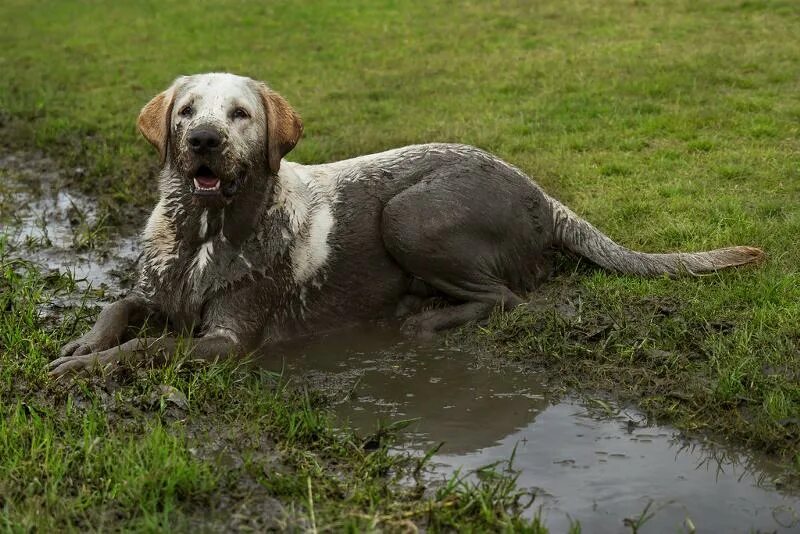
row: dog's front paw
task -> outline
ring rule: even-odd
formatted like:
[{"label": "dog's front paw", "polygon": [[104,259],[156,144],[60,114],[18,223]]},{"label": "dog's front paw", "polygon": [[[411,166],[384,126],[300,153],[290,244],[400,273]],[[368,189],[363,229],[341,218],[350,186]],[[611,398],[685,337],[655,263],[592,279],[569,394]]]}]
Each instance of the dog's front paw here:
[{"label": "dog's front paw", "polygon": [[80,337],[66,344],[60,351],[59,356],[64,357],[89,355],[89,354],[103,351],[110,348],[116,344],[113,338],[106,336],[99,335],[92,331],[90,331]]},{"label": "dog's front paw", "polygon": [[87,354],[64,356],[59,357],[48,364],[48,374],[52,377],[59,378],[68,374],[78,374],[82,372],[96,367],[103,368],[107,368],[116,364],[118,360],[118,353],[109,350],[101,352],[94,352]]}]

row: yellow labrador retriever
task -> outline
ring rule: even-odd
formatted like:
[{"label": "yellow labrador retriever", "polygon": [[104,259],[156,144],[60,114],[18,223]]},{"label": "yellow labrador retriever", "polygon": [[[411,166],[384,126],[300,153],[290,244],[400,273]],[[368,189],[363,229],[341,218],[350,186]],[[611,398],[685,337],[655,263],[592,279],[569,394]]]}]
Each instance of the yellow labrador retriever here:
[{"label": "yellow labrador retriever", "polygon": [[[302,121],[289,104],[263,83],[232,74],[216,73],[181,77],[144,107],[137,122],[141,132],[159,151],[162,165],[159,184],[160,197],[143,231],[144,258],[137,287],[127,297],[104,308],[92,330],[64,347],[61,356],[50,364],[54,376],[145,354],[157,358],[175,350],[177,337],[124,340],[127,330],[148,318],[162,317],[175,332],[188,336],[193,356],[203,359],[245,353],[269,343],[384,317],[405,317],[404,329],[422,336],[486,317],[494,307],[513,308],[548,272],[549,251],[564,248],[612,271],[644,276],[702,273],[758,261],[763,255],[759,248],[735,247],[695,253],[650,254],[629,250],[619,245],[551,197],[520,170],[477,148],[453,144],[415,145],[329,164],[303,165],[283,160],[301,138]],[[450,307],[420,311],[430,297],[447,298]]]}]

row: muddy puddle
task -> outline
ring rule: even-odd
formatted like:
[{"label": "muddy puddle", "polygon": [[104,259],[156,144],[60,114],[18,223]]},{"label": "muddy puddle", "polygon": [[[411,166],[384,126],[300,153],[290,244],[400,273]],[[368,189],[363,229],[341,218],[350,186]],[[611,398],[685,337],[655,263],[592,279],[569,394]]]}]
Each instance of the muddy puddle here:
[{"label": "muddy puddle", "polygon": [[[129,285],[133,277],[135,262],[139,253],[134,228],[125,231],[109,228],[94,199],[67,188],[64,173],[52,160],[40,154],[32,153],[13,153],[0,156],[0,238],[5,239],[5,250],[15,257],[29,261],[45,271],[69,272],[84,289],[89,287],[109,296],[116,295]],[[61,305],[74,304],[65,300]],[[80,175],[82,169],[72,171]]]},{"label": "muddy puddle", "polygon": [[539,512],[553,532],[566,532],[572,520],[580,521],[584,532],[630,532],[622,521],[637,518],[644,512],[651,515],[640,532],[689,532],[694,525],[698,532],[800,532],[800,497],[780,489],[781,471],[768,461],[710,441],[685,440],[670,427],[648,425],[645,417],[633,410],[619,410],[603,401],[549,400],[539,375],[457,347],[421,345],[398,338],[391,330],[376,328],[366,332],[333,334],[301,346],[287,346],[263,358],[263,365],[328,392],[338,413],[364,435],[374,432],[378,420],[388,422],[419,418],[402,433],[402,448],[421,453],[444,441],[433,460],[430,478],[443,480],[458,471],[465,475],[491,463],[506,462],[514,454],[513,467],[519,473],[518,486],[537,492],[531,514]]}]

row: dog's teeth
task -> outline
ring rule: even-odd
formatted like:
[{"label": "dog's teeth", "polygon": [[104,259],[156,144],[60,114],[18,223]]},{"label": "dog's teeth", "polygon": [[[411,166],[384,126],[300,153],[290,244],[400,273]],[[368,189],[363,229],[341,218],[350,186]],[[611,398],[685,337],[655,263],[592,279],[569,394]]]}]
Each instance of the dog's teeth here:
[{"label": "dog's teeth", "polygon": [[205,187],[200,184],[196,178],[194,180],[194,184],[196,189],[202,191],[217,191],[220,189],[221,185],[221,181],[219,180],[218,179],[212,187]]}]

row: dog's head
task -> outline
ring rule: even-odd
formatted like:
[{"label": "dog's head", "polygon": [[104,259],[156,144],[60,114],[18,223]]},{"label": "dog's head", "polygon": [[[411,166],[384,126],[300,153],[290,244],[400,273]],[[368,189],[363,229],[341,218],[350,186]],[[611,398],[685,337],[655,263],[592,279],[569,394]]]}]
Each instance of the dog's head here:
[{"label": "dog's head", "polygon": [[282,97],[264,84],[248,78],[224,73],[209,73],[178,78],[169,88],[152,99],[141,111],[137,124],[144,137],[159,150],[163,164],[183,179],[182,187],[192,194],[196,202],[206,205],[223,205],[229,203],[242,188],[247,180],[258,174],[274,174],[278,172],[281,159],[296,145],[302,132],[302,123],[298,115]]}]

